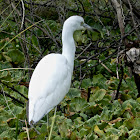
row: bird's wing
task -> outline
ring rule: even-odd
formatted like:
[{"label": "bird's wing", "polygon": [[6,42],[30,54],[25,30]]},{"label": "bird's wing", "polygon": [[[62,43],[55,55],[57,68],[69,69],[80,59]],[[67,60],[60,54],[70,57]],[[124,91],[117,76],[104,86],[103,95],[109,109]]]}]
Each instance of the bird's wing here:
[{"label": "bird's wing", "polygon": [[38,63],[38,64],[33,73],[30,82],[29,87],[29,91],[28,95],[29,99],[32,98],[46,97],[53,92],[53,91],[58,83],[60,83],[64,80],[67,75],[69,71],[69,68],[67,64],[67,61],[64,56],[57,54],[51,54],[46,56]]},{"label": "bird's wing", "polygon": [[35,122],[39,120],[55,106],[60,102],[68,91],[70,86],[71,78],[71,72],[67,61],[65,57],[61,55],[57,54],[50,54],[43,58],[38,64],[33,73],[29,86],[29,91],[28,95],[29,101],[29,121],[33,120]]}]

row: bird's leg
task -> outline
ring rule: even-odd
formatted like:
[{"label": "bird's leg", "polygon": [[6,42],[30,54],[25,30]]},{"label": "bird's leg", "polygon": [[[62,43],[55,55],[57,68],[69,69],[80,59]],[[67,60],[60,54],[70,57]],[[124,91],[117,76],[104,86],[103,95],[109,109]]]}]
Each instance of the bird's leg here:
[{"label": "bird's leg", "polygon": [[49,116],[48,118],[49,115],[47,113],[47,131],[49,134]]},{"label": "bird's leg", "polygon": [[57,105],[55,108],[54,115],[52,121],[51,128],[48,140],[50,140],[51,139],[52,131],[55,120],[56,115]]},{"label": "bird's leg", "polygon": [[[49,135],[49,118],[48,117],[49,115],[47,113],[47,132]],[[47,140],[47,137],[45,135],[45,140]]]},{"label": "bird's leg", "polygon": [[36,131],[39,136],[40,134],[40,133],[32,124],[31,127],[33,127],[35,131]]}]

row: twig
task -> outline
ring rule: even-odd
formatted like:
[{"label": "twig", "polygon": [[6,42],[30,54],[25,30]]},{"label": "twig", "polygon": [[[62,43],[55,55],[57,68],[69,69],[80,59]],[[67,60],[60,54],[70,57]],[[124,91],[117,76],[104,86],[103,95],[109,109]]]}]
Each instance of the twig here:
[{"label": "twig", "polygon": [[25,16],[25,9],[23,0],[21,0],[23,13],[22,14],[23,17],[22,18],[21,26],[20,29],[24,28],[23,27]]},{"label": "twig", "polygon": [[79,57],[90,47],[92,43],[91,43],[78,55],[75,59],[75,60]]},{"label": "twig", "polygon": [[85,16],[85,9],[83,3],[79,0],[77,1],[81,4],[83,12],[83,16]]},{"label": "twig", "polygon": [[11,15],[15,10],[18,5],[19,5],[20,1],[18,3],[13,10],[6,18],[0,26],[0,29],[3,25]]},{"label": "twig", "polygon": [[[87,59],[81,64],[75,67],[76,70],[79,66],[80,68],[80,65],[83,65],[88,61],[96,57],[97,56],[98,56],[103,52],[110,48],[111,47],[107,47],[105,48],[95,55],[93,55],[89,57],[87,58],[89,59]],[[102,62],[103,62],[117,53],[117,50],[115,51],[109,56],[100,62],[96,64],[93,66],[91,67],[94,67],[98,65]],[[114,45],[115,44],[111,44],[110,46]]]},{"label": "twig", "polygon": [[124,70],[123,71],[123,66],[122,65],[120,66],[121,72],[120,81],[117,88],[117,91],[115,99],[117,99],[119,94],[119,92],[123,78]]},{"label": "twig", "polygon": [[8,102],[5,95],[2,85],[0,85],[1,86],[3,95],[8,108],[13,116],[16,118],[16,117],[13,113],[9,106]]},{"label": "twig", "polygon": [[99,58],[99,63],[110,73],[112,74],[113,73],[106,65],[102,63],[100,59]]},{"label": "twig", "polygon": [[[133,10],[132,8],[133,12],[138,19],[140,19],[140,9],[135,0],[135,5],[132,5]],[[126,0],[122,0],[124,4],[128,7],[129,7],[128,1]],[[131,1],[132,1],[133,0],[131,0]],[[137,1],[138,3],[138,0]]]},{"label": "twig", "polygon": [[[41,3],[37,2],[39,3],[32,2],[32,5],[35,5],[41,7],[46,7],[53,8],[57,8],[57,5],[56,4],[52,5],[47,3],[51,2],[51,0],[45,3]],[[97,14],[96,12],[96,15],[95,14],[90,12],[76,10],[74,9],[70,9],[69,7],[65,7],[67,11],[69,11],[79,14],[84,14],[84,12],[85,12],[85,15],[91,15],[89,16],[93,15],[91,16],[96,16]],[[113,18],[102,14],[98,14],[98,16],[104,18],[106,18],[113,19]],[[31,2],[29,2],[25,1],[26,4],[31,4]]]},{"label": "twig", "polygon": [[0,94],[3,94],[1,95],[6,96],[10,98],[16,102],[21,103],[19,104],[23,105],[25,104],[21,101],[15,98],[8,94],[9,93],[4,92],[4,95],[1,91]]},{"label": "twig", "polygon": [[118,59],[119,59],[117,55],[117,59],[116,57],[117,60],[116,65],[116,73],[117,79],[119,79],[119,75],[118,68],[118,62],[119,64]]},{"label": "twig", "polygon": [[10,3],[0,14],[1,16],[11,5]]},{"label": "twig", "polygon": [[26,99],[27,100],[29,99],[17,90],[15,88],[11,87],[4,83],[0,80],[0,84],[1,83],[6,86],[10,89],[16,92]]},{"label": "twig", "polygon": [[127,0],[130,8],[130,11],[132,19],[134,26],[136,32],[139,39],[140,41],[140,36],[138,31],[136,27],[136,23],[134,19],[133,10],[132,6],[130,2],[130,0]]},{"label": "twig", "polygon": [[106,28],[101,20],[94,10],[93,2],[90,0],[91,5],[94,12],[97,18],[103,27],[106,29],[108,37],[110,35],[109,30]]},{"label": "twig", "polygon": [[122,11],[121,6],[118,2],[117,0],[111,0],[115,7],[117,13],[118,21],[121,33],[121,37],[123,37],[125,35],[124,26],[124,19],[122,15]]},{"label": "twig", "polygon": [[30,140],[29,133],[29,128],[28,130],[26,119],[25,121],[26,129],[28,140]]},{"label": "twig", "polygon": [[43,20],[39,20],[41,21],[36,22],[30,26],[28,27],[24,30],[15,36],[9,41],[1,48],[0,47],[0,52],[2,50],[11,42],[17,37],[23,33],[27,30],[31,28],[40,22],[44,21]]},{"label": "twig", "polygon": [[[28,21],[29,23],[34,24],[35,27],[36,27],[45,33],[50,38],[55,42],[58,48],[58,44],[54,36],[53,35],[50,28],[49,28],[48,24],[45,24],[47,27],[48,28],[49,32],[43,28],[33,23],[32,21],[25,17],[25,20]],[[20,17],[21,16],[21,14],[17,8],[16,11]],[[35,16],[42,21],[42,19],[39,16]],[[12,3],[12,7],[15,8],[15,5]],[[33,4],[33,3],[32,3]],[[49,33],[50,32],[50,33]],[[52,35],[52,36],[51,36]]]},{"label": "twig", "polygon": [[[43,53],[34,45],[33,45],[29,42],[21,37],[18,36],[17,38],[22,40],[33,47],[41,54]],[[0,31],[2,32],[12,36],[14,36],[14,35],[5,31]]]},{"label": "twig", "polygon": [[48,140],[52,139],[51,138],[53,127],[55,120],[56,115],[57,105],[55,108],[54,115],[52,121],[51,128]]},{"label": "twig", "polygon": [[0,72],[12,70],[35,70],[32,68],[8,68],[0,70]]},{"label": "twig", "polygon": [[[57,41],[52,32],[50,28],[46,22],[45,24],[47,28],[47,30],[45,30],[42,28],[38,26],[38,28],[44,32],[45,34],[49,36],[49,38],[53,40],[58,48],[59,48],[59,47],[58,43],[61,43],[59,42],[57,42]],[[37,18],[41,20],[42,19],[38,16],[36,16]]]},{"label": "twig", "polygon": [[137,86],[138,94],[137,98],[140,97],[140,78],[139,74],[133,72],[134,78],[136,85]]},{"label": "twig", "polygon": [[118,64],[119,64],[119,57],[120,53],[119,55],[122,42],[122,38],[119,43],[119,46],[117,50],[118,51],[117,56],[116,60],[117,58],[117,64],[115,65],[117,65],[116,69],[117,79],[119,79]]}]

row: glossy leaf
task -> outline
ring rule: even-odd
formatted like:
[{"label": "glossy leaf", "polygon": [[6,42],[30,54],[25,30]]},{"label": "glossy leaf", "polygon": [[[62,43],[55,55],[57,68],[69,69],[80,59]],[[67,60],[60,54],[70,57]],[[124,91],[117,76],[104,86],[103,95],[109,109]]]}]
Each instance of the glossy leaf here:
[{"label": "glossy leaf", "polygon": [[11,59],[13,63],[14,62],[15,64],[19,64],[24,62],[25,61],[24,56],[24,54],[20,51],[16,49],[12,49],[8,51],[7,54]]}]

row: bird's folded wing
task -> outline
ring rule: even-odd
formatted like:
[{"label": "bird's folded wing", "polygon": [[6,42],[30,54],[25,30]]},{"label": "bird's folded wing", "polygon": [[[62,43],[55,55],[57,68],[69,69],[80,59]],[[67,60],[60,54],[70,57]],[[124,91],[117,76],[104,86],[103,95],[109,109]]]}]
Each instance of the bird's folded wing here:
[{"label": "bird's folded wing", "polygon": [[33,73],[31,80],[30,79],[29,91],[28,95],[29,99],[32,98],[39,98],[46,97],[50,94],[55,90],[56,86],[60,85],[61,88],[61,85],[65,80],[70,72],[69,65],[68,67],[67,61],[64,56],[57,54],[50,54],[43,58],[38,64]]}]

